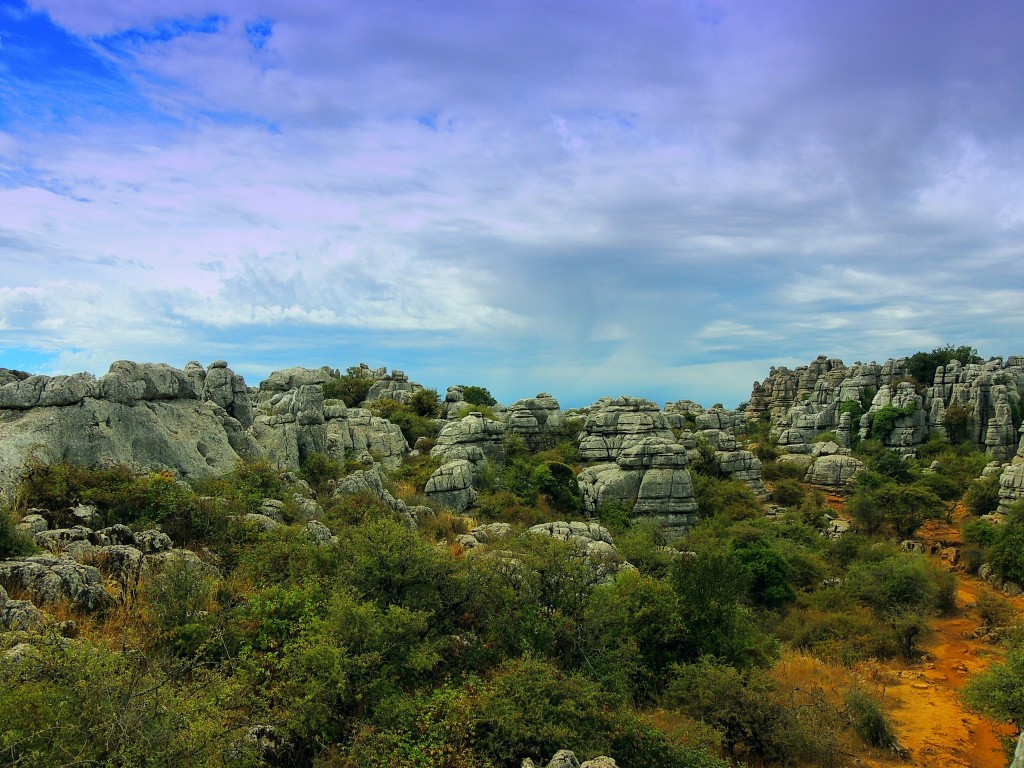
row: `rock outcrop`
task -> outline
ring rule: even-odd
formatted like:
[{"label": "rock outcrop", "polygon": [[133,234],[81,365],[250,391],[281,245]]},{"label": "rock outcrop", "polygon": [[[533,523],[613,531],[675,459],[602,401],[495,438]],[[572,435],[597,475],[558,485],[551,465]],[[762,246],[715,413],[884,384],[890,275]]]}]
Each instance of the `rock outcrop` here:
[{"label": "rock outcrop", "polygon": [[622,451],[634,446],[651,437],[658,438],[665,442],[675,442],[675,436],[665,416],[654,402],[645,399],[624,396],[610,400],[602,400],[591,407],[585,421],[580,442],[580,458],[585,461],[607,462],[616,460]]},{"label": "rock outcrop", "polygon": [[745,414],[748,420],[770,420],[780,445],[791,452],[808,452],[815,437],[824,432],[834,432],[842,445],[849,447],[854,437],[880,436],[872,428],[876,415],[885,408],[909,411],[898,413],[893,429],[880,435],[887,446],[909,452],[936,433],[957,442],[973,443],[997,459],[1006,460],[1015,453],[1017,440],[1015,414],[1020,412],[1024,391],[1024,358],[1017,356],[968,365],[955,361],[937,369],[932,386],[915,385],[910,377],[907,359],[888,360],[883,366],[875,363],[846,366],[840,361],[822,356],[798,369],[773,368],[765,382],[755,382]]},{"label": "rock outcrop", "polygon": [[457,459],[444,464],[435,471],[428,480],[425,486],[425,495],[429,498],[459,512],[465,511],[474,503],[477,497],[477,493],[472,484],[473,475],[471,462],[465,459]]},{"label": "rock outcrop", "polygon": [[[247,445],[243,423],[215,401],[201,399],[206,390],[196,390],[196,380],[181,370],[160,364],[140,364],[123,361],[114,363],[107,374],[99,379],[84,373],[71,376],[32,376],[0,386],[0,488],[9,489],[30,460],[52,463],[62,461],[89,466],[123,463],[149,470],[171,469],[184,477],[197,477],[226,472],[240,459],[238,449]],[[244,416],[245,405],[229,402],[234,411]],[[226,368],[224,376],[234,377]]]},{"label": "rock outcrop", "polygon": [[504,442],[506,428],[503,423],[484,418],[482,414],[474,412],[459,420],[446,422],[441,429],[436,442],[429,455],[439,457],[447,461],[463,459],[475,464],[486,460],[502,462],[505,455]]},{"label": "rock outcrop", "polygon": [[665,527],[668,533],[676,535],[684,533],[696,522],[697,503],[694,498],[691,477],[686,468],[689,460],[685,447],[659,437],[646,437],[619,451],[615,462],[607,462],[588,467],[579,474],[578,479],[585,511],[595,516],[600,506],[613,501],[631,506],[634,516],[654,518]]},{"label": "rock outcrop", "polygon": [[547,393],[539,393],[535,397],[522,399],[509,406],[507,412],[507,425],[509,431],[520,436],[529,447],[536,449],[546,446],[546,437],[563,426],[564,418],[557,400]]}]

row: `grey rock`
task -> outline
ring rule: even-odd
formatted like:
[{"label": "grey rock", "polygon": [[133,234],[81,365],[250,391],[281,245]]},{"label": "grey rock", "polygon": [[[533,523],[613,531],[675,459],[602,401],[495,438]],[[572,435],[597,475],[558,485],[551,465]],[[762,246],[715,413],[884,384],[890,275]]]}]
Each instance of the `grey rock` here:
[{"label": "grey rock", "polygon": [[329,527],[323,523],[315,520],[310,520],[305,527],[306,532],[314,542],[320,545],[331,543],[334,538],[333,534]]},{"label": "grey rock", "polygon": [[865,465],[855,457],[844,455],[827,455],[816,458],[807,471],[804,480],[811,484],[823,486],[840,488],[852,483],[857,474],[865,469]]},{"label": "grey rock", "polygon": [[480,413],[472,413],[459,420],[446,422],[441,429],[435,445],[429,455],[451,461],[462,459],[475,464],[487,460],[500,462],[504,460],[505,453],[504,449],[505,425],[500,422],[485,419]]},{"label": "grey rock", "polygon": [[394,498],[390,492],[384,487],[383,478],[379,469],[376,465],[373,469],[356,471],[345,477],[337,484],[334,495],[344,495],[364,493],[370,493],[388,505],[410,529],[418,529],[418,518],[414,512],[410,510],[402,500]]},{"label": "grey rock", "polygon": [[425,495],[430,498],[458,512],[466,511],[475,501],[478,495],[472,485],[472,465],[467,459],[458,459],[444,464],[435,471],[428,480],[425,487]]},{"label": "grey rock", "polygon": [[616,462],[599,464],[584,469],[577,477],[585,510],[590,514],[596,514],[599,507],[613,501],[632,505],[634,515],[650,517],[660,522],[670,535],[681,535],[696,522],[697,505],[693,495],[692,480],[687,469],[688,457],[684,446],[654,437],[648,437],[621,451]]},{"label": "grey rock", "polygon": [[275,392],[282,393],[297,389],[302,386],[313,385],[321,385],[340,377],[340,372],[327,366],[323,366],[317,369],[309,369],[301,367],[296,367],[274,371],[263,381],[259,385],[260,392]]},{"label": "grey rock", "polygon": [[17,560],[0,561],[0,585],[8,589],[17,589],[31,596],[34,602],[49,605],[66,599],[81,609],[89,611],[103,610],[113,604],[113,599],[103,590],[101,572],[94,567],[80,564],[69,558],[63,558],[50,554],[44,554]]},{"label": "grey rock", "polygon": [[596,404],[585,420],[580,443],[581,460],[605,462],[616,460],[621,451],[634,445],[649,437],[657,437],[667,442],[674,442],[675,437],[665,416],[654,402],[640,398],[620,397],[613,400]]},{"label": "grey rock", "polygon": [[612,758],[607,756],[598,756],[581,764],[581,768],[618,768],[616,761]]},{"label": "grey rock", "polygon": [[509,406],[506,413],[506,422],[509,431],[522,437],[529,447],[536,449],[546,446],[549,442],[546,437],[563,426],[564,418],[558,400],[546,393],[539,393],[535,397],[522,399]]},{"label": "grey rock", "polygon": [[578,760],[573,752],[568,750],[559,750],[552,758],[546,768],[581,768]]},{"label": "grey rock", "polygon": [[22,631],[33,632],[41,629],[45,621],[45,616],[32,602],[23,600],[11,600],[4,588],[0,585],[0,630],[7,631]]},{"label": "grey rock", "polygon": [[265,531],[271,531],[281,527],[282,523],[266,515],[255,513],[246,513],[241,518],[247,523],[255,525]]},{"label": "grey rock", "polygon": [[157,529],[149,529],[136,534],[135,539],[135,545],[146,555],[169,551],[173,546],[171,538],[165,533]]},{"label": "grey rock", "polygon": [[998,511],[1005,514],[1009,512],[1010,507],[1024,498],[1024,463],[1016,463],[1005,466],[999,478],[999,504]]},{"label": "grey rock", "polygon": [[46,519],[40,514],[26,514],[16,526],[18,530],[34,538],[35,534],[48,530],[49,525]]}]

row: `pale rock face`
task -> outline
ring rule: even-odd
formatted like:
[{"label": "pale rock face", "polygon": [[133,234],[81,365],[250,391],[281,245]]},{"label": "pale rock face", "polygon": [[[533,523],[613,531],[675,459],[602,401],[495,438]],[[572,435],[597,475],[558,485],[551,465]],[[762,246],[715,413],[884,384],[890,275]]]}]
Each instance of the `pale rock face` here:
[{"label": "pale rock face", "polygon": [[[123,463],[145,470],[171,469],[184,477],[200,477],[229,471],[242,455],[255,455],[258,449],[237,417],[245,419],[249,400],[243,381],[226,367],[212,368],[208,375],[196,364],[183,371],[166,365],[118,361],[99,381],[87,373],[53,377],[39,376],[13,380],[0,387],[0,489],[8,489],[31,457],[46,463],[62,461],[89,466]],[[224,389],[204,390],[211,376],[230,382],[231,398]]]},{"label": "pale rock face", "polygon": [[399,426],[385,419],[374,416],[368,409],[356,408],[347,408],[342,402],[331,400],[325,407],[328,448],[328,454],[340,461],[345,459],[346,452],[351,451],[358,455],[367,453],[380,457],[385,466],[397,466],[405,454],[409,452],[409,447]]},{"label": "pale rock face", "polygon": [[765,382],[755,382],[746,415],[749,420],[770,419],[780,444],[792,453],[807,452],[815,435],[825,431],[835,431],[842,447],[849,447],[852,429],[852,415],[839,412],[845,402],[873,396],[870,412],[861,419],[861,436],[866,436],[874,413],[886,405],[903,406],[914,402],[915,414],[900,418],[885,444],[908,453],[934,433],[951,437],[950,408],[957,408],[956,437],[985,450],[996,459],[1005,460],[1013,456],[1018,438],[1014,431],[1013,412],[1024,397],[1024,356],[1011,356],[1004,361],[997,358],[984,363],[964,365],[956,361],[936,370],[934,385],[917,394],[908,379],[907,359],[890,360],[883,364],[857,364],[847,369],[841,362],[820,357],[809,365],[792,371],[785,368],[773,369]]},{"label": "pale rock face", "polygon": [[508,407],[506,419],[509,431],[518,435],[532,448],[539,447],[543,442],[545,434],[562,427],[564,419],[558,400],[546,393],[540,393],[534,397],[521,399]]},{"label": "pale rock face", "polygon": [[302,367],[295,367],[272,372],[267,379],[260,383],[259,388],[261,393],[272,392],[283,393],[304,386],[317,384],[321,385],[339,377],[340,372],[327,366],[323,366],[317,369],[309,369]]},{"label": "pale rock face", "polygon": [[686,467],[689,460],[684,446],[655,437],[648,437],[623,450],[615,463],[602,463],[584,469],[577,477],[585,510],[594,515],[600,506],[610,501],[632,503],[634,515],[655,518],[672,534],[682,534],[696,522],[697,505],[693,495],[692,480]]},{"label": "pale rock face", "polygon": [[816,458],[807,470],[804,480],[811,484],[838,488],[846,486],[853,482],[856,475],[865,468],[865,464],[851,456],[838,454],[836,455],[823,455]]},{"label": "pale rock face", "polygon": [[425,487],[425,493],[427,497],[433,499],[458,512],[466,511],[475,501],[477,494],[472,485],[472,465],[467,459],[457,459],[444,464],[435,471],[428,480]]},{"label": "pale rock face", "polygon": [[293,471],[299,469],[302,457],[312,452],[327,453],[328,432],[325,425],[323,389],[319,384],[305,384],[286,392],[275,391],[270,395],[261,393],[257,414],[250,432],[264,455],[279,466]]},{"label": "pale rock face", "polygon": [[389,399],[400,403],[407,404],[411,401],[412,396],[418,391],[423,389],[422,385],[409,381],[408,377],[403,371],[393,370],[390,374],[384,375],[379,372],[375,374],[376,380],[371,387],[366,397],[366,403],[379,399]]},{"label": "pale rock face", "polygon": [[645,399],[629,397],[621,397],[598,404],[586,418],[580,444],[580,458],[585,461],[613,461],[617,459],[621,451],[634,445],[649,437],[656,437],[668,442],[674,442],[675,438],[666,418],[655,403]]},{"label": "pale rock face", "polygon": [[1013,504],[1024,498],[1024,463],[1016,463],[1005,466],[999,478],[999,512],[1007,513]]},{"label": "pale rock face", "polygon": [[505,425],[500,422],[486,419],[479,413],[472,413],[461,419],[445,423],[440,432],[435,445],[430,452],[431,456],[440,457],[448,461],[463,459],[475,464],[487,460],[500,462],[504,460],[504,452]]}]

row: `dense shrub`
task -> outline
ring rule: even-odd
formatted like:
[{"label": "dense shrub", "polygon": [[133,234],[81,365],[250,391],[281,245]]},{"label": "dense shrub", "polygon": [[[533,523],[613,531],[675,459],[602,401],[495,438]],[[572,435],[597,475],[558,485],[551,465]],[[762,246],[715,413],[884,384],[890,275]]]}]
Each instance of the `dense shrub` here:
[{"label": "dense shrub", "polygon": [[934,378],[938,367],[947,365],[955,359],[965,365],[980,360],[976,349],[966,345],[955,347],[951,345],[933,349],[930,353],[921,351],[911,355],[908,361],[908,370],[911,376],[919,383],[930,386],[934,383]]},{"label": "dense shrub", "polygon": [[1018,637],[1011,642],[1004,660],[990,665],[982,672],[972,676],[963,692],[964,699],[974,709],[1001,721],[1009,720],[1020,726],[1024,723],[1024,645]]},{"label": "dense shrub", "polygon": [[796,480],[788,479],[776,481],[770,495],[770,500],[778,504],[785,506],[794,506],[800,504],[804,497],[806,492],[805,486]]},{"label": "dense shrub", "polygon": [[473,385],[459,385],[462,389],[465,402],[475,405],[490,407],[497,405],[497,401],[491,394],[487,388]]},{"label": "dense shrub", "polygon": [[36,551],[35,545],[27,535],[17,530],[13,518],[7,509],[0,508],[0,560],[18,557]]},{"label": "dense shrub", "polygon": [[964,497],[964,502],[972,513],[978,516],[995,512],[999,503],[999,474],[991,474],[973,481],[970,485]]},{"label": "dense shrub", "polygon": [[359,407],[366,397],[373,383],[373,379],[368,371],[359,367],[350,367],[343,376],[325,383],[322,386],[325,399],[338,399],[343,401],[347,407]]}]

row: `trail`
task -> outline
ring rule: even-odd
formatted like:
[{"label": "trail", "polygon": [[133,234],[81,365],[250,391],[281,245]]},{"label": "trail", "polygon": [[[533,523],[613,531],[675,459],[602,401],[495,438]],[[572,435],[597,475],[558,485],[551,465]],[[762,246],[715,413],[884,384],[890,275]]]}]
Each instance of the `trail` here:
[{"label": "trail", "polygon": [[1016,736],[1013,727],[970,712],[961,703],[958,693],[971,673],[984,669],[999,653],[994,646],[973,638],[972,633],[982,624],[975,611],[963,609],[977,600],[980,589],[992,589],[974,577],[959,575],[958,612],[955,616],[939,618],[931,622],[932,634],[922,646],[929,660],[919,664],[892,669],[887,681],[886,695],[900,738],[909,751],[909,760],[887,762],[883,764],[957,768],[1006,768],[1008,761],[999,736]]},{"label": "trail", "polygon": [[[916,664],[886,666],[881,674],[892,717],[901,740],[909,752],[909,758],[889,760],[874,764],[881,766],[921,766],[953,768],[1006,768],[1009,762],[1000,740],[1003,736],[1016,737],[1015,727],[971,712],[960,701],[959,693],[971,674],[984,669],[1002,655],[999,646],[976,638],[975,631],[983,624],[973,605],[983,590],[1008,600],[1019,616],[1024,615],[1024,598],[1006,598],[975,576],[958,573],[957,610],[953,616],[934,618],[929,624],[932,631],[922,644],[926,660]],[[921,528],[916,538],[939,548],[958,547],[962,543],[957,523],[968,511],[958,504],[949,521],[931,521]]]}]

